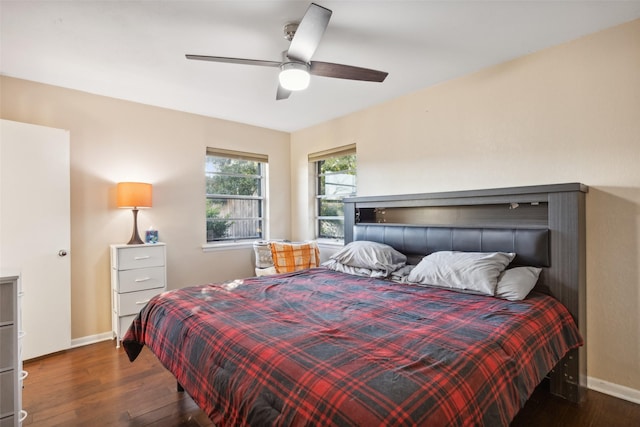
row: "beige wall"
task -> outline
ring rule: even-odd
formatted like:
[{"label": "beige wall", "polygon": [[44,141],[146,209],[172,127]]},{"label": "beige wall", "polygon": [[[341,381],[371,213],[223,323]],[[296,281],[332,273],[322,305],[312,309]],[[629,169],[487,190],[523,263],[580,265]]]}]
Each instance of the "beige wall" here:
[{"label": "beige wall", "polygon": [[313,237],[306,220],[309,216],[305,160],[308,153],[336,145],[357,142],[359,195],[397,194],[572,182],[582,182],[591,187],[587,197],[588,311],[588,376],[640,391],[640,19],[624,25],[506,63],[292,134],[292,181],[293,239]]},{"label": "beige wall", "polygon": [[206,117],[183,113],[6,77],[0,79],[1,118],[70,130],[71,172],[71,238],[72,338],[82,338],[110,331],[110,288],[109,243],[127,243],[131,234],[133,220],[131,211],[115,208],[115,183],[129,180],[153,183],[153,208],[139,212],[139,229],[141,233],[151,225],[159,230],[160,240],[167,243],[168,284],[170,288],[225,280],[252,275],[253,250],[249,249],[203,252],[202,246],[205,241],[204,159],[207,146],[268,154],[270,162],[269,184],[272,189],[286,189],[271,192],[268,214],[278,221],[272,221],[271,232],[273,236],[288,237],[290,233],[289,158],[289,134]]}]

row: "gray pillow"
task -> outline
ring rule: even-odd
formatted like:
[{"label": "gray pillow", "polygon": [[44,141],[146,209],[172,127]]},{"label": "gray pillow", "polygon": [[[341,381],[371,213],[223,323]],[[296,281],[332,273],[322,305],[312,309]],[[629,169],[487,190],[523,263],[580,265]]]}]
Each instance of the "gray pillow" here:
[{"label": "gray pillow", "polygon": [[355,241],[349,243],[329,258],[339,263],[353,267],[374,270],[379,270],[383,272],[385,276],[404,266],[407,260],[406,256],[388,245],[380,243],[368,241]]},{"label": "gray pillow", "polygon": [[542,268],[530,267],[516,267],[504,271],[499,275],[495,296],[512,301],[516,301],[523,300],[535,286]]},{"label": "gray pillow", "polygon": [[389,275],[385,271],[381,270],[374,270],[365,268],[355,267],[340,263],[332,259],[330,259],[325,262],[321,265],[332,270],[344,273],[353,275],[369,277],[374,278],[385,278]]},{"label": "gray pillow", "polygon": [[492,253],[477,252],[439,251],[431,254],[423,258],[419,264],[411,271],[407,280],[413,283],[436,286],[486,295],[494,296],[499,275],[515,257],[515,253],[491,252]]}]

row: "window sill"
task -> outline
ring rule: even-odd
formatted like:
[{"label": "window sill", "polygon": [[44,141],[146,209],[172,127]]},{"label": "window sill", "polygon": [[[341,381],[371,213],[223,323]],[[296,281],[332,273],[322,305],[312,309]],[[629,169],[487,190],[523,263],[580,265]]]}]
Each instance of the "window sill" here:
[{"label": "window sill", "polygon": [[331,239],[317,239],[316,241],[319,247],[335,248],[339,248],[344,246],[344,242],[343,240]]},{"label": "window sill", "polygon": [[242,249],[253,248],[253,241],[243,241],[241,242],[215,243],[207,243],[202,245],[203,252],[211,252],[218,251],[235,250]]}]

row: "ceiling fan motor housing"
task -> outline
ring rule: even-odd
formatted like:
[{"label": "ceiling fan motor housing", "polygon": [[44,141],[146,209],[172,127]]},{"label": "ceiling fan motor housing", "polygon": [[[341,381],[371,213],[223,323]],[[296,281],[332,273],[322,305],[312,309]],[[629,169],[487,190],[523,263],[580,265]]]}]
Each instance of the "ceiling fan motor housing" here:
[{"label": "ceiling fan motor housing", "polygon": [[283,28],[284,34],[284,38],[290,42],[292,41],[293,37],[294,37],[299,25],[299,23],[286,23]]}]

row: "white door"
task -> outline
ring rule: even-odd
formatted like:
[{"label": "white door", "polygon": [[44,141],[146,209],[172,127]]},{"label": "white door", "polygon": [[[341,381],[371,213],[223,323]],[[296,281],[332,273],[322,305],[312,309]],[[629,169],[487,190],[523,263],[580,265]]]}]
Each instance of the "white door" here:
[{"label": "white door", "polygon": [[19,269],[22,279],[22,324],[24,332],[22,359],[28,359],[70,348],[71,339],[70,278],[70,175],[69,131],[2,120],[0,120],[0,269]]}]

